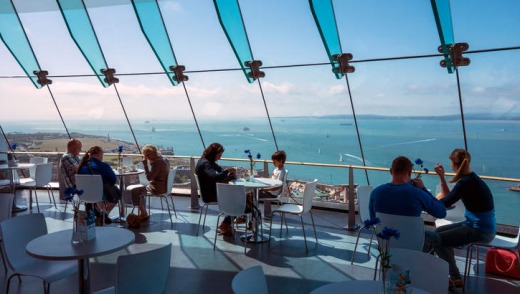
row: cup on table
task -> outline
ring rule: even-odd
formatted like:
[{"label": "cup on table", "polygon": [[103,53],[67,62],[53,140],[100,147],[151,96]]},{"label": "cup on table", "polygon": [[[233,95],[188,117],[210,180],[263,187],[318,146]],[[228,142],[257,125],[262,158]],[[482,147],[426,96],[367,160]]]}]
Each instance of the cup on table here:
[{"label": "cup on table", "polygon": [[137,170],[137,166],[135,165],[130,165],[130,171],[136,171]]}]

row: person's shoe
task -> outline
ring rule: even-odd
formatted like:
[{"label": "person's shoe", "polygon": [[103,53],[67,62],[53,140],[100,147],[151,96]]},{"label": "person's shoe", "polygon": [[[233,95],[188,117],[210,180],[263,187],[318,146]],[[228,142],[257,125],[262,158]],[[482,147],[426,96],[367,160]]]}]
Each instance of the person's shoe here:
[{"label": "person's shoe", "polygon": [[449,283],[449,287],[450,289],[455,288],[460,288],[464,287],[464,280],[461,278],[451,278],[450,276]]},{"label": "person's shoe", "polygon": [[106,225],[112,224],[112,220],[107,213],[106,215],[105,213],[104,217],[104,221]]},{"label": "person's shoe", "polygon": [[141,222],[148,221],[149,219],[149,215],[147,214],[141,214],[139,217],[139,221]]},{"label": "person's shoe", "polygon": [[237,217],[235,220],[236,223],[239,224],[244,224],[248,221],[247,220],[245,216],[239,216],[241,217]]},{"label": "person's shoe", "polygon": [[231,236],[233,230],[231,224],[229,224],[222,222],[219,226],[219,233],[225,236]]}]

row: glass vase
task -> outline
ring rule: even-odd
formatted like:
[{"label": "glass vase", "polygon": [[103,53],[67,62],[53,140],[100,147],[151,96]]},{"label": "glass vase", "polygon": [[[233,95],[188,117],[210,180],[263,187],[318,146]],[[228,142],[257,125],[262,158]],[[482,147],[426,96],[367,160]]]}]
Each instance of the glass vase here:
[{"label": "glass vase", "polygon": [[72,245],[76,245],[81,243],[81,237],[79,229],[78,210],[79,209],[74,209],[73,224],[72,232],[71,243]]},{"label": "glass vase", "polygon": [[251,167],[250,171],[249,180],[252,181],[254,180],[254,171],[252,167]]}]

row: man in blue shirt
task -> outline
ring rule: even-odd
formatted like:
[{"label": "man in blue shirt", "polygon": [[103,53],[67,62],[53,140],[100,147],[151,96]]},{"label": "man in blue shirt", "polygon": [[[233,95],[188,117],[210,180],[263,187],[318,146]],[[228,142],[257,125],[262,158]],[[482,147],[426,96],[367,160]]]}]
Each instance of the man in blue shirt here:
[{"label": "man in blue shirt", "polygon": [[369,205],[370,217],[376,217],[376,212],[399,215],[419,217],[423,211],[424,211],[437,218],[444,218],[446,215],[446,210],[444,204],[433,196],[425,187],[424,184],[420,178],[411,179],[412,167],[413,166],[410,160],[402,155],[394,159],[390,172],[392,176],[392,182],[377,186],[371,193]]}]

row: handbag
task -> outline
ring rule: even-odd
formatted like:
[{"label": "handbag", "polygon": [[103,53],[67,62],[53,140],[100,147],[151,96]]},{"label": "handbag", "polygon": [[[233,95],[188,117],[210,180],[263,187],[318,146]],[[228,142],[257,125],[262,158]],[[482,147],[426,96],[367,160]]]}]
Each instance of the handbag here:
[{"label": "handbag", "polygon": [[492,248],[487,251],[485,262],[485,272],[489,273],[512,278],[520,279],[520,265],[518,257],[515,253],[508,250],[500,249],[496,248]]},{"label": "handbag", "polygon": [[126,218],[126,222],[129,228],[139,228],[140,226],[140,220],[138,215],[134,213],[135,205],[132,210],[128,215]]}]

